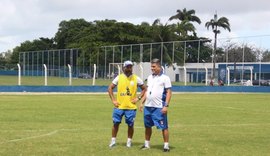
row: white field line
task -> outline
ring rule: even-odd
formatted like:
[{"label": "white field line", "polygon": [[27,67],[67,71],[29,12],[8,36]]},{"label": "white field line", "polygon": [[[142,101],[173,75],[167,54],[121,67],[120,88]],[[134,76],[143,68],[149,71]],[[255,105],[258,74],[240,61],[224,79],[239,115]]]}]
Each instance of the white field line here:
[{"label": "white field line", "polygon": [[[270,126],[270,123],[259,123],[261,124],[255,123],[244,123],[242,124],[200,124],[186,125],[172,126],[168,126],[171,128],[175,128],[192,127],[246,127],[263,126]],[[9,140],[2,142],[0,142],[0,146],[2,144],[8,143],[17,142],[33,139],[34,139],[51,136],[56,134],[62,131],[97,131],[97,129],[93,128],[91,129],[60,129],[52,131],[51,132],[39,135],[22,138]],[[34,130],[6,130],[2,129],[0,131],[4,132],[21,131],[34,132],[45,131],[49,131],[44,129]],[[101,130],[109,130],[112,128],[101,128],[103,129],[98,129]],[[142,129],[145,127],[134,127],[137,129]]]},{"label": "white field line", "polygon": [[[55,130],[51,132],[35,136],[33,136],[22,138],[9,140],[2,142],[0,142],[0,145],[6,143],[16,142],[23,141],[27,140],[40,138],[54,135],[55,134],[56,134],[61,131],[96,131],[97,129],[93,129],[95,128],[91,129],[61,129]],[[30,132],[34,132],[49,131],[44,129],[43,130],[39,129],[40,130],[0,130],[2,132],[7,132],[18,131],[22,132],[23,131]],[[100,130],[108,130],[112,128],[102,128],[104,129],[99,129]]]},{"label": "white field line", "polygon": [[17,139],[10,140],[3,142],[0,143],[1,144],[7,143],[16,142],[27,140],[39,138],[53,135],[59,132],[57,131],[59,130],[56,130],[45,134],[34,136],[28,137]]}]

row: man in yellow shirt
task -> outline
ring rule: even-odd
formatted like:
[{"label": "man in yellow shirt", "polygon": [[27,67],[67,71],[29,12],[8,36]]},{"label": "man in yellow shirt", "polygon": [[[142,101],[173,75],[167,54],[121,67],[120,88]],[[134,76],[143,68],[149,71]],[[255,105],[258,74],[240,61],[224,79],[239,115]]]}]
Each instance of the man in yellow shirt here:
[{"label": "man in yellow shirt", "polygon": [[[128,137],[126,146],[131,148],[132,139],[134,131],[134,123],[136,115],[137,105],[136,107],[136,102],[138,102],[144,94],[146,90],[146,88],[141,79],[136,75],[132,73],[133,69],[132,71],[133,63],[130,61],[125,61],[123,65],[123,74],[121,74],[115,78],[109,86],[108,89],[108,93],[114,106],[112,118],[113,118],[112,135],[111,142],[109,146],[110,148],[115,146],[116,144],[116,138],[121,121],[123,116],[125,116],[125,121],[128,126]],[[114,97],[113,90],[117,85],[117,98]],[[137,88],[140,87],[141,91],[140,95],[137,98]]]}]

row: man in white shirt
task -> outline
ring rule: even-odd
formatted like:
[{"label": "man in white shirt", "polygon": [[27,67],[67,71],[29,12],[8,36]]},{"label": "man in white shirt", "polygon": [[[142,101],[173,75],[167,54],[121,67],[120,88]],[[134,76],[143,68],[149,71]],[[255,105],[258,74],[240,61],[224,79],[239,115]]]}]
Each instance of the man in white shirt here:
[{"label": "man in white shirt", "polygon": [[143,102],[144,104],[144,114],[145,136],[145,141],[144,146],[140,149],[149,149],[150,147],[150,140],[152,132],[152,127],[155,126],[160,130],[161,128],[164,141],[164,147],[163,151],[165,152],[169,152],[170,151],[169,146],[169,134],[168,127],[167,114],[172,92],[171,91],[171,86],[172,88],[171,82],[169,77],[163,74],[161,66],[159,59],[154,59],[151,61],[151,65],[152,75],[149,76],[147,80],[147,91],[144,97],[142,98],[142,102],[140,106],[140,111],[142,111],[143,107]]}]

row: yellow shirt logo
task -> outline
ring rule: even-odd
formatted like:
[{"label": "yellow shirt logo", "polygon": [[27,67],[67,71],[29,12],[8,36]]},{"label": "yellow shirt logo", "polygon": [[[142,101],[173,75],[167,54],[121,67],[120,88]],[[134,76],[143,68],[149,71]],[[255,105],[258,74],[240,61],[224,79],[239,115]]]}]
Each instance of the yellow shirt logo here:
[{"label": "yellow shirt logo", "polygon": [[137,76],[135,75],[134,74],[129,77],[125,77],[127,76],[123,74],[120,74],[119,77],[117,89],[117,100],[120,104],[119,109],[137,109],[137,106],[130,101],[135,98],[136,98],[137,86]]}]

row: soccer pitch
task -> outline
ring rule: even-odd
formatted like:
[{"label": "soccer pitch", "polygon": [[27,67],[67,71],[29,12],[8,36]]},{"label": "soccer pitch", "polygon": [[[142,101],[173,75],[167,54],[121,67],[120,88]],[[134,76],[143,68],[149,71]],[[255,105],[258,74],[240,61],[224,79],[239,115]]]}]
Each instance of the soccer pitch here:
[{"label": "soccer pitch", "polygon": [[[0,107],[1,111],[0,116],[0,155],[24,155],[28,156],[33,155],[41,156],[45,155],[56,156],[71,156],[108,155],[112,156],[127,155],[165,155],[162,151],[163,147],[162,135],[160,131],[154,127],[151,142],[151,150],[140,151],[140,147],[144,144],[144,135],[143,118],[142,113],[138,111],[135,126],[135,131],[133,141],[133,146],[130,148],[125,147],[127,132],[127,127],[123,122],[120,127],[117,139],[117,146],[110,150],[108,146],[110,141],[112,121],[111,117],[113,105],[111,103],[107,94],[48,94],[40,95],[38,94],[30,95],[26,93],[21,95],[0,94]],[[173,94],[169,111],[169,119],[170,141],[171,151],[167,155],[265,155],[269,155],[270,151],[270,98],[269,94],[200,94],[184,93],[186,94]]]}]

